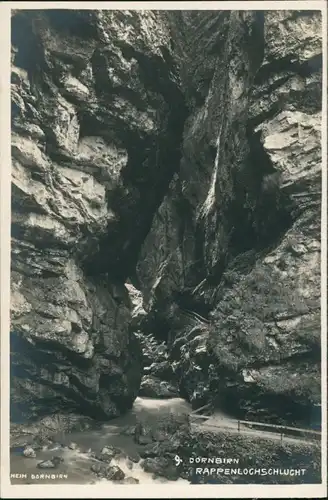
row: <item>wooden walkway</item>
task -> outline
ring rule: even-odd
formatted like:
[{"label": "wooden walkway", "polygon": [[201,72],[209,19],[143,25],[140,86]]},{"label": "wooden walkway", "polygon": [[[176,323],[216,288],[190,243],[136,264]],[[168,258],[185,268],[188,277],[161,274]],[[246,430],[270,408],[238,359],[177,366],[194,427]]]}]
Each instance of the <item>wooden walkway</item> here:
[{"label": "wooden walkway", "polygon": [[[312,429],[278,425],[259,422],[234,419],[214,413],[210,415],[202,414],[212,406],[208,404],[190,413],[190,423],[194,426],[218,432],[224,429],[234,432],[252,433],[259,436],[283,440],[321,441],[321,431],[316,431]],[[180,312],[184,315],[195,321],[199,324],[206,325],[212,324],[210,320],[193,311],[180,307]]]},{"label": "wooden walkway", "polygon": [[283,439],[303,441],[317,441],[321,439],[321,431],[316,431],[311,429],[286,426],[250,421],[226,418],[222,417],[222,415],[214,413],[210,415],[202,414],[203,411],[210,409],[210,405],[206,405],[190,413],[190,423],[193,425],[206,430],[210,430],[218,432],[221,430],[228,430],[234,432],[240,432],[250,434],[256,434],[260,437],[279,439],[282,441]]}]

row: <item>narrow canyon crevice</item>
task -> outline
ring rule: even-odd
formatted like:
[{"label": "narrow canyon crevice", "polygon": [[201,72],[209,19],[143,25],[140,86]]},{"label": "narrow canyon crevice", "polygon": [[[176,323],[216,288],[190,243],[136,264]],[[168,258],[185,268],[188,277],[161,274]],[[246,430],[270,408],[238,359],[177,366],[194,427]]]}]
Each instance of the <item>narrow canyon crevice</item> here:
[{"label": "narrow canyon crevice", "polygon": [[251,418],[255,415],[272,422],[309,422],[312,405],[320,403],[320,263],[321,143],[321,21],[319,13],[276,11],[44,11],[14,11],[12,19],[12,276],[11,400],[13,420],[38,418],[51,412],[69,411],[107,420],[128,411],[138,394],[183,397],[196,407],[209,402],[237,416]]}]

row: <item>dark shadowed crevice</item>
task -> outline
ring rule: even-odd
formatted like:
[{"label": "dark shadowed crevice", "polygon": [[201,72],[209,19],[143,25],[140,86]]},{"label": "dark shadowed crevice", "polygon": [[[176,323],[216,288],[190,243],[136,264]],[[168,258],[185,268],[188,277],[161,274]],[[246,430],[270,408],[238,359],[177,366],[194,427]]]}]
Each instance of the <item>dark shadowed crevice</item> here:
[{"label": "dark shadowed crevice", "polygon": [[123,184],[110,194],[110,205],[118,215],[119,220],[116,232],[111,229],[99,242],[100,249],[99,253],[86,260],[84,265],[88,274],[96,274],[100,272],[108,272],[113,279],[118,279],[123,281],[134,272],[141,246],[151,227],[153,217],[167,192],[169,184],[174,174],[178,170],[181,156],[181,147],[184,124],[187,112],[182,94],[177,84],[172,81],[172,77],[160,58],[150,59],[121,43],[125,57],[132,56],[137,57],[141,70],[142,78],[146,87],[160,94],[164,99],[164,104],[157,110],[158,116],[159,130],[157,134],[141,137],[123,129],[121,139],[128,152],[128,161],[122,173]]},{"label": "dark shadowed crevice", "polygon": [[[249,147],[249,153],[246,159],[244,170],[248,176],[236,183],[237,194],[235,196],[236,202],[231,209],[232,222],[230,227],[234,227],[230,242],[231,251],[235,254],[242,253],[251,249],[258,251],[268,247],[290,228],[293,222],[292,215],[292,203],[288,196],[280,190],[280,176],[272,164],[269,156],[264,149],[261,140],[261,132],[254,133],[250,125],[245,129]],[[245,204],[240,203],[244,198],[243,194],[245,186],[252,201]],[[242,190],[238,195],[238,188]]]},{"label": "dark shadowed crevice", "polygon": [[37,36],[33,31],[31,15],[31,11],[21,11],[11,19],[11,42],[14,47],[18,47],[19,49],[15,55],[14,60],[15,65],[27,71],[31,77],[35,77],[34,72],[38,69],[38,65],[43,61],[43,50]]},{"label": "dark shadowed crevice", "polygon": [[318,71],[320,71],[322,67],[322,54],[318,54],[313,56],[307,60],[303,62],[298,61],[293,59],[293,57],[289,55],[282,58],[277,59],[267,63],[262,66],[257,73],[255,79],[255,84],[261,85],[267,82],[272,75],[278,75],[282,73],[288,72],[290,74],[297,74],[304,77],[307,77]]},{"label": "dark shadowed crevice", "polygon": [[183,310],[192,311],[198,314],[208,320],[208,316],[211,311],[211,305],[205,301],[201,301],[199,297],[196,298],[191,291],[184,290],[176,293],[173,298],[176,304]]},{"label": "dark shadowed crevice", "polygon": [[80,38],[87,40],[97,38],[98,32],[95,26],[91,21],[94,14],[92,11],[82,10],[79,11],[67,9],[64,10],[60,9],[51,9],[43,11],[44,15],[48,18],[50,26],[57,32]]},{"label": "dark shadowed crevice", "polygon": [[250,57],[251,63],[251,69],[252,73],[256,75],[257,71],[261,66],[264,58],[265,46],[265,36],[264,32],[265,26],[265,18],[264,11],[254,11],[254,15],[253,22],[251,28],[251,32],[250,36],[248,40],[248,52]]}]

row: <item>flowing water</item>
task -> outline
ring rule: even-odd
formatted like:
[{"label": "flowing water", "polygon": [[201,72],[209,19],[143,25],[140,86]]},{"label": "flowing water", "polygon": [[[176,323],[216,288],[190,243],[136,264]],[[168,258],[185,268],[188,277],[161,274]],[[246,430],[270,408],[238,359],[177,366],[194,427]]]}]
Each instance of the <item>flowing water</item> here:
[{"label": "flowing water", "polygon": [[[137,398],[131,410],[124,415],[104,424],[98,429],[75,432],[67,434],[60,433],[54,437],[54,442],[61,443],[44,450],[36,451],[36,458],[27,458],[22,455],[22,449],[18,449],[11,454],[11,473],[28,475],[25,477],[12,479],[12,484],[36,484],[45,483],[97,484],[109,481],[97,478],[90,470],[93,463],[100,463],[90,456],[90,449],[98,454],[104,446],[110,445],[120,449],[125,454],[133,459],[129,460],[126,456],[116,457],[112,460],[111,465],[118,465],[126,475],[138,479],[140,483],[167,483],[168,479],[156,478],[150,473],[146,473],[142,468],[140,462],[136,462],[141,445],[136,444],[132,435],[122,435],[123,429],[135,425],[138,420],[151,426],[156,424],[159,418],[163,420],[166,414],[172,413],[177,414],[190,413],[191,407],[187,402],[179,398],[165,400],[159,399]],[[50,459],[54,456],[62,457],[64,461],[55,469],[42,470],[37,468],[37,464],[44,460]],[[50,479],[41,479],[35,476],[39,474],[53,474],[57,477]],[[73,450],[66,446],[73,442],[77,444],[77,449]],[[179,482],[189,483],[185,480],[178,479]]]}]

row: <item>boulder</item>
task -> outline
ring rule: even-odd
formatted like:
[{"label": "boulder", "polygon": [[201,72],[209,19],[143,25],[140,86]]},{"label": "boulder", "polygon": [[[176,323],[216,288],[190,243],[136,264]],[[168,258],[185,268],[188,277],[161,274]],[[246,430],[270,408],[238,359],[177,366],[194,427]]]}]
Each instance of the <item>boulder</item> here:
[{"label": "boulder", "polygon": [[139,484],[140,481],[137,479],[133,477],[129,476],[123,479],[123,484]]},{"label": "boulder", "polygon": [[114,456],[110,454],[106,454],[98,453],[100,454],[95,454],[94,457],[98,460],[102,462],[109,463],[107,464],[111,463],[113,457]]},{"label": "boulder", "polygon": [[59,462],[58,461],[50,460],[44,460],[46,461],[39,462],[37,465],[38,468],[43,469],[52,469],[56,468]]},{"label": "boulder", "polygon": [[106,469],[106,477],[108,480],[117,481],[123,480],[125,476],[124,472],[119,467],[115,465],[116,466],[111,466]]},{"label": "boulder", "polygon": [[69,449],[72,450],[78,450],[78,446],[77,443],[73,442],[71,442],[68,446]]},{"label": "boulder", "polygon": [[160,476],[164,477],[170,480],[177,480],[179,476],[179,472],[174,464],[173,460],[167,458],[161,457],[154,458],[146,458],[142,463],[142,468],[146,471],[144,472],[153,473],[155,477]]},{"label": "boulder", "polygon": [[140,455],[136,452],[132,454],[129,454],[128,459],[133,463],[138,463],[140,460]]},{"label": "boulder", "polygon": [[36,458],[36,453],[34,449],[32,447],[28,446],[24,449],[23,453],[24,457],[31,458]]},{"label": "boulder", "polygon": [[106,473],[106,466],[105,466],[101,464],[96,463],[91,465],[90,470],[94,473],[99,476],[104,476]]},{"label": "boulder", "polygon": [[118,466],[114,465],[113,466],[100,464],[93,464],[90,469],[93,473],[94,473],[99,477],[105,478],[112,481],[120,481],[124,479],[125,475],[123,471]]},{"label": "boulder", "polygon": [[110,445],[105,445],[107,446],[103,447],[100,453],[103,455],[105,455],[113,457],[119,455],[121,452],[121,450],[115,447]]}]

